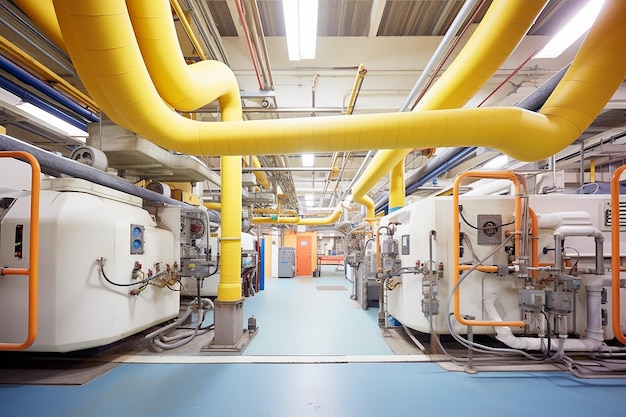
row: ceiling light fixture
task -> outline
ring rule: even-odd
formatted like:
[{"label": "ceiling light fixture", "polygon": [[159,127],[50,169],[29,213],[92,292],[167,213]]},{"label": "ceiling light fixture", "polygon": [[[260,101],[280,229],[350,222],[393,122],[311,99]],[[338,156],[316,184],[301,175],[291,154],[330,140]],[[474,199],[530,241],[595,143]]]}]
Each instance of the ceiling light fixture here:
[{"label": "ceiling light fixture", "polygon": [[315,155],[313,154],[303,154],[301,155],[302,161],[302,166],[305,167],[310,167],[314,166]]},{"label": "ceiling light fixture", "polygon": [[15,106],[17,108],[32,116],[36,119],[59,133],[73,138],[85,144],[88,133],[74,126],[36,106],[30,103],[22,101]]},{"label": "ceiling light fixture", "polygon": [[298,61],[302,59],[315,59],[317,31],[318,0],[282,0],[289,59],[291,61]]},{"label": "ceiling light fixture", "polygon": [[88,133],[52,114],[30,103],[23,100],[16,95],[0,87],[0,104],[8,107],[21,116],[28,118],[40,125],[48,128],[64,136],[68,136],[85,144]]},{"label": "ceiling light fixture", "polygon": [[565,50],[589,30],[597,16],[605,0],[591,0],[548,42],[533,58],[555,58],[562,54]]}]

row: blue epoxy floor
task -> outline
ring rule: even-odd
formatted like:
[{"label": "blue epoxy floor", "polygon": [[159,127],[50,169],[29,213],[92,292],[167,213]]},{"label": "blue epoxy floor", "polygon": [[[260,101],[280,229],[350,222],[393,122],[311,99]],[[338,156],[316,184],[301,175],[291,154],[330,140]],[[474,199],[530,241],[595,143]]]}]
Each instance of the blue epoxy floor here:
[{"label": "blue epoxy floor", "polygon": [[169,363],[123,363],[82,386],[0,385],[0,416],[90,417],[161,416],[279,417],[308,416],[413,416],[420,415],[489,417],[622,415],[626,397],[626,379],[587,380],[577,378],[565,372],[482,372],[474,375],[447,371],[436,363],[387,363],[394,356],[377,327],[377,313],[375,309],[363,311],[350,299],[351,285],[341,274],[328,273],[321,278],[268,279],[265,291],[247,300],[244,305],[245,317],[256,315],[260,330],[239,359],[259,355],[343,355],[348,356],[371,355],[369,362],[329,363],[174,363],[176,355],[171,353],[158,357]]},{"label": "blue epoxy floor", "polygon": [[266,281],[265,290],[257,295],[246,300],[244,306],[244,317],[255,316],[259,329],[258,334],[244,351],[245,355],[392,355],[392,351],[384,340],[378,327],[377,309],[362,310],[350,297],[352,290],[351,283],[343,277],[343,272],[334,272],[334,266],[327,266],[328,272],[324,271],[323,277],[270,278]]},{"label": "blue epoxy floor", "polygon": [[34,416],[59,417],[78,416],[101,417],[148,416],[152,417],[189,416],[252,417],[334,416],[348,417],[437,415],[442,416],[520,417],[535,416],[622,416],[626,393],[626,383],[622,380],[581,380],[563,372],[525,373],[516,372],[469,374],[448,372],[431,363],[412,363],[408,364],[308,364],[304,365],[214,364],[122,364],[88,384],[70,387],[0,386],[0,416]]}]

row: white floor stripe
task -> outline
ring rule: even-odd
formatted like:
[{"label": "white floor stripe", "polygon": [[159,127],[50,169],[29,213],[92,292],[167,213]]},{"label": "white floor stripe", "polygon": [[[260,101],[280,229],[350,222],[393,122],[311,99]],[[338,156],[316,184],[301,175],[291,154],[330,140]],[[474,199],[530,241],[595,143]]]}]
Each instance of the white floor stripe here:
[{"label": "white floor stripe", "polygon": [[352,363],[403,363],[430,362],[436,358],[423,355],[372,355],[350,356],[336,355],[310,356],[218,356],[209,355],[177,356],[165,355],[161,356],[151,355],[112,355],[98,360],[107,361],[105,362],[159,364],[169,363],[176,364],[329,364]]}]

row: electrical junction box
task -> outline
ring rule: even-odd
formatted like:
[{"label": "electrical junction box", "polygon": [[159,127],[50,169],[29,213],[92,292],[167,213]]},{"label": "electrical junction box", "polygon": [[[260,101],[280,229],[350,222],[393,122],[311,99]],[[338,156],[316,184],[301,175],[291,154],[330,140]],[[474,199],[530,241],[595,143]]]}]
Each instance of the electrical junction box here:
[{"label": "electrical junction box", "polygon": [[546,309],[552,313],[561,314],[570,314],[573,310],[573,293],[568,291],[546,291]]},{"label": "electrical junction box", "polygon": [[540,311],[545,303],[546,297],[546,293],[544,290],[526,289],[523,288],[519,290],[518,300],[520,309],[528,311]]},{"label": "electrical junction box", "polygon": [[210,264],[208,260],[202,259],[189,259],[181,258],[181,275],[185,277],[202,278],[209,276],[209,268]]},{"label": "electrical junction box", "polygon": [[478,228],[477,238],[478,244],[482,244],[486,245],[491,244],[502,244],[502,219],[501,215],[487,214],[479,214],[477,217],[477,223],[476,227]]}]

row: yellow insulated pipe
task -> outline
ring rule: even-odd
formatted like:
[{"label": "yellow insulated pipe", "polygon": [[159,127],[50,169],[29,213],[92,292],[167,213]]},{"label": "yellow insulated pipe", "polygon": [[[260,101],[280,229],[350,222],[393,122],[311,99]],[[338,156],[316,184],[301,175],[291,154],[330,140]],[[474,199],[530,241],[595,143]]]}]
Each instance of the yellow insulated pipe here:
[{"label": "yellow insulated pipe", "polygon": [[405,205],[405,186],[404,163],[406,158],[402,158],[401,162],[395,165],[390,174],[389,206],[389,211],[393,211],[399,209]]},{"label": "yellow insulated pipe", "polygon": [[62,34],[57,20],[53,3],[51,0],[14,0],[14,2],[46,35],[56,46],[67,52]]},{"label": "yellow insulated pipe", "polygon": [[222,205],[221,202],[204,202],[203,204],[207,209],[212,210],[220,210],[222,209]]},{"label": "yellow insulated pipe", "polygon": [[[255,171],[254,174],[257,180],[262,187],[266,190],[267,190],[271,187],[270,186],[269,180],[266,173],[261,171]],[[253,168],[261,168],[262,166],[257,156],[251,156],[251,160]]]},{"label": "yellow insulated pipe", "polygon": [[[527,32],[547,2],[546,0],[495,0],[492,4],[479,25],[463,49],[440,78],[418,103],[416,111],[460,108],[471,99],[479,89],[501,66]],[[365,205],[368,219],[374,216],[375,204],[367,194],[383,176],[390,172],[397,177],[400,164],[412,149],[401,149],[387,150],[383,149],[376,153],[363,175],[355,184],[352,190],[354,201]]]},{"label": "yellow insulated pipe", "polygon": [[338,221],[341,215],[342,211],[342,207],[340,204],[329,216],[322,218],[309,218],[301,219],[298,224],[303,225],[325,225],[334,223]]},{"label": "yellow insulated pipe", "polygon": [[[162,99],[171,106],[183,111],[192,111],[217,99],[221,107],[222,121],[242,121],[241,101],[236,79],[231,70],[219,61],[202,61],[191,65],[187,65],[179,45],[168,1],[134,0],[126,4],[140,50],[153,83]],[[233,156],[222,156],[222,225],[220,241],[221,263],[217,297],[219,301],[236,301],[241,299],[241,217],[242,205],[240,192],[242,175],[240,158]],[[189,35],[194,36],[178,3],[173,1],[173,5]],[[201,58],[206,59],[203,53],[200,49]]]},{"label": "yellow insulated pipe", "polygon": [[233,72],[224,64],[218,61],[210,61],[204,60],[187,66],[179,44],[168,0],[133,0],[126,3],[138,45],[153,83],[162,99],[171,106],[182,111],[193,111],[219,98],[223,120],[237,118],[241,119],[241,113],[232,117],[223,113],[234,107],[236,102],[240,102],[239,88]]},{"label": "yellow insulated pipe", "polygon": [[[626,14],[626,2],[608,1],[565,77],[539,114],[516,108],[457,109],[401,113],[297,119],[289,119],[220,123],[205,123],[185,119],[169,109],[158,96],[144,67],[123,2],[119,0],[69,2],[65,0],[54,0],[64,38],[66,32],[80,35],[66,40],[70,54],[89,91],[93,89],[103,94],[102,100],[96,100],[106,113],[114,112],[118,123],[166,148],[190,154],[211,155],[273,154],[288,153],[451,146],[482,146],[494,148],[519,160],[538,160],[551,155],[568,145],[593,121],[625,78],[626,68],[626,55],[621,53],[626,37],[626,25],[621,24]],[[383,172],[388,172],[394,164]]]},{"label": "yellow insulated pipe", "polygon": [[242,204],[240,191],[241,187],[241,165],[239,156],[222,156],[222,218],[220,244],[221,257],[220,274],[220,281],[218,285],[217,301],[236,301],[242,299],[241,270],[241,220]]}]

